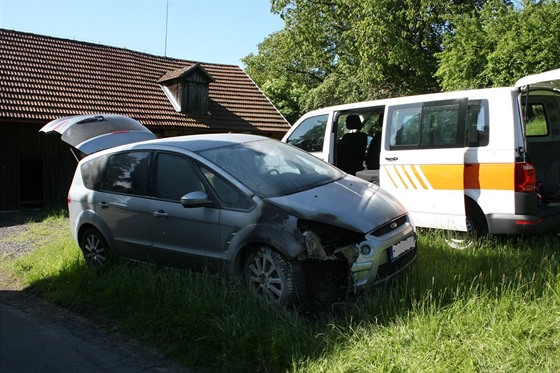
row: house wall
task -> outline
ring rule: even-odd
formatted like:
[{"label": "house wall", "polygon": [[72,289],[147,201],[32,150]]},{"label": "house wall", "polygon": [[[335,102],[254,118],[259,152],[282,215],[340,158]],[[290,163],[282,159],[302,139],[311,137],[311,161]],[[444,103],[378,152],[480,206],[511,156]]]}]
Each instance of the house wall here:
[{"label": "house wall", "polygon": [[19,123],[1,123],[2,131],[0,138],[0,211],[47,207],[65,206],[67,194],[77,162],[71,152],[68,145],[61,141],[59,135],[49,135],[38,132],[43,124]]}]

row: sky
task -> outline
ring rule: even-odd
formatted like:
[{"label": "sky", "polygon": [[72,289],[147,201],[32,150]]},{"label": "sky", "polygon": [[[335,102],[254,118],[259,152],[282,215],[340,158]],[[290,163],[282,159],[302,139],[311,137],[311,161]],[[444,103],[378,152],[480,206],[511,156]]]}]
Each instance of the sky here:
[{"label": "sky", "polygon": [[241,59],[252,53],[257,54],[259,44],[271,33],[281,30],[284,24],[280,17],[270,12],[270,0],[0,0],[0,28],[119,47],[160,56],[204,62],[244,66]]}]

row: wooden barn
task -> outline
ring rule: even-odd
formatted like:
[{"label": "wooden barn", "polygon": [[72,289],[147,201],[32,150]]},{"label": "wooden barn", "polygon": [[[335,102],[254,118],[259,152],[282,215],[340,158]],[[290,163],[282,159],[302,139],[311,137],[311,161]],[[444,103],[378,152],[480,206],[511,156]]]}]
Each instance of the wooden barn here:
[{"label": "wooden barn", "polygon": [[59,117],[83,114],[119,114],[129,116],[141,122],[159,137],[201,133],[234,132],[252,133],[279,139],[289,128],[289,124],[243,70],[239,66],[197,62],[151,55],[125,49],[39,35],[0,29],[0,157],[0,211],[65,205],[67,191],[77,162],[67,145],[57,137],[37,132],[43,125]]}]

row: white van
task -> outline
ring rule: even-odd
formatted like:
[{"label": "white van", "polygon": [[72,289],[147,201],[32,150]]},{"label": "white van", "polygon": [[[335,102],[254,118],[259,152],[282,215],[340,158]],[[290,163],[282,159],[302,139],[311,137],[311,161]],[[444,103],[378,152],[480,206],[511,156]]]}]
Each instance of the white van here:
[{"label": "white van", "polygon": [[518,81],[514,87],[449,92],[355,103],[324,108],[307,113],[294,124],[282,141],[301,148],[349,173],[376,183],[399,199],[408,210],[417,226],[463,232],[468,235],[495,234],[522,234],[560,226],[560,69],[529,76]]}]

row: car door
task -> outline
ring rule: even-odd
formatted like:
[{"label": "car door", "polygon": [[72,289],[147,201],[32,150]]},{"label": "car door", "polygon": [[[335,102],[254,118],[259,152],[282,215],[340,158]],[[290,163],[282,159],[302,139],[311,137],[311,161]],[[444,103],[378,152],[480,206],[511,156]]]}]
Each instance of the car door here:
[{"label": "car door", "polygon": [[150,225],[150,217],[152,200],[147,196],[149,171],[151,155],[150,151],[130,151],[111,155],[108,160],[105,172],[99,190],[92,193],[93,200],[91,204],[95,212],[108,228],[107,232],[112,235],[117,245],[116,249],[121,256],[140,261],[152,261],[151,252],[152,239]]},{"label": "car door", "polygon": [[421,102],[388,106],[382,142],[380,180],[381,186],[395,196],[411,214],[417,226],[425,227],[466,231],[466,222],[464,198],[464,187],[465,127],[467,99],[460,99],[432,102]]},{"label": "car door", "polygon": [[106,149],[117,146],[156,138],[156,136],[139,122],[131,118],[119,115],[105,114],[100,114],[96,115],[84,115],[65,117],[59,118],[48,123],[40,129],[40,132],[49,133],[56,132],[61,134],[61,139],[87,155]]},{"label": "car door", "polygon": [[293,126],[293,129],[288,132],[282,141],[304,150],[329,163],[335,163],[334,155],[332,151],[333,147],[332,144],[336,139],[332,132],[332,114],[323,113],[304,117]]},{"label": "car door", "polygon": [[199,191],[207,193],[206,187],[196,170],[194,164],[187,156],[174,153],[160,152],[155,155],[154,180],[154,191],[155,195],[150,218],[154,252],[154,257],[157,263],[179,267],[187,266],[196,269],[205,265],[208,260],[208,253],[221,248],[219,237],[220,210],[212,205],[193,207],[184,207],[181,203],[181,198],[189,193]]}]

